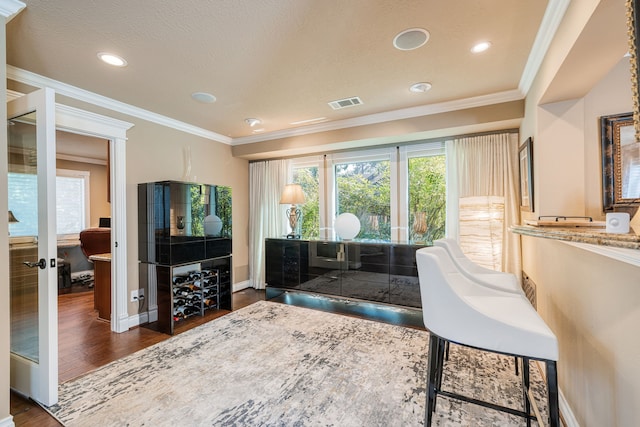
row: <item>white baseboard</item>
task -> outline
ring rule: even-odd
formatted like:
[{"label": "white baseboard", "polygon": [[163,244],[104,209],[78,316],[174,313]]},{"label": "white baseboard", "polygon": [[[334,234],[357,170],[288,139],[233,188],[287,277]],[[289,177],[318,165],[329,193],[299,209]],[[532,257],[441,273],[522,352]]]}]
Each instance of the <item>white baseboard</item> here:
[{"label": "white baseboard", "polygon": [[251,284],[249,280],[245,280],[245,281],[234,283],[232,287],[232,292],[237,292],[241,290],[246,289],[251,287]]},{"label": "white baseboard", "polygon": [[9,416],[1,420],[0,421],[0,427],[15,427],[15,425],[13,421],[13,418],[10,414]]},{"label": "white baseboard", "polygon": [[149,316],[147,312],[144,312],[139,314],[133,315],[128,317],[128,325],[129,329],[133,327],[138,326],[141,324],[148,323],[149,321]]},{"label": "white baseboard", "polygon": [[580,427],[578,422],[563,394],[559,388],[558,392],[559,396],[559,406],[561,417],[566,427]]},{"label": "white baseboard", "polygon": [[[131,328],[145,323],[152,322],[157,320],[157,309],[150,312],[144,312],[139,314],[133,315],[128,317],[128,327]],[[233,293],[241,290],[246,289],[251,287],[249,279],[245,281],[233,284]],[[1,424],[0,427],[4,427]]]}]

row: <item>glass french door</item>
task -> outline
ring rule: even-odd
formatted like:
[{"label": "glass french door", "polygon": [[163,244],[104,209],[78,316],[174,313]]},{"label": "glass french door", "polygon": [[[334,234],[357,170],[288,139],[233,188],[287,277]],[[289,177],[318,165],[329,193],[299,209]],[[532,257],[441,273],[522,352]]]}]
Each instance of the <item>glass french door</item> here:
[{"label": "glass french door", "polygon": [[7,108],[8,114],[7,120],[10,189],[9,194],[9,209],[14,216],[9,225],[10,253],[10,279],[11,311],[10,315],[11,355],[11,388],[49,407],[57,402],[58,370],[57,283],[57,256],[55,198],[56,173],[55,154],[56,149],[55,132],[55,95],[53,90],[45,88],[8,102]]}]

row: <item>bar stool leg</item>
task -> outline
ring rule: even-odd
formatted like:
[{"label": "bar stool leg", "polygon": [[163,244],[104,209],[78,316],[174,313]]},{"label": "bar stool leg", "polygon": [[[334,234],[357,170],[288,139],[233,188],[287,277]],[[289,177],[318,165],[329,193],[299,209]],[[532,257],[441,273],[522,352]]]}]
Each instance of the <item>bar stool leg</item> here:
[{"label": "bar stool leg", "polygon": [[424,427],[430,427],[435,409],[436,386],[438,365],[438,361],[440,341],[440,338],[430,333],[428,357],[426,395],[427,401],[425,407],[425,418]]},{"label": "bar stool leg", "polygon": [[560,427],[559,410],[559,404],[557,374],[557,366],[555,361],[548,360],[545,363],[546,369],[548,400],[549,421],[550,427]]},{"label": "bar stool leg", "polygon": [[[529,398],[528,392],[530,385],[529,359],[523,357],[522,360],[523,364],[522,368],[523,374],[523,390],[524,404],[525,408],[524,411],[528,416],[531,412],[531,404]],[[531,419],[527,416],[527,427],[531,427]]]},{"label": "bar stool leg", "polygon": [[442,380],[444,368],[444,361],[448,359],[448,354],[449,342],[439,337],[438,356],[438,373],[436,383],[436,390],[440,391],[442,387]]}]

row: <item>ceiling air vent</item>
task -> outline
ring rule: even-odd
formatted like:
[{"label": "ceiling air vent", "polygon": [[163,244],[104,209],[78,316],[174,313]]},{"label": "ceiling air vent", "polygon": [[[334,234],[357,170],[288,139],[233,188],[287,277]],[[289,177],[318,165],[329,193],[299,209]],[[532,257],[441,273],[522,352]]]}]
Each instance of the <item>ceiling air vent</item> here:
[{"label": "ceiling air vent", "polygon": [[337,110],[345,108],[359,105],[363,104],[362,100],[358,97],[350,97],[352,98],[348,98],[329,102],[328,104],[330,105],[332,109]]}]

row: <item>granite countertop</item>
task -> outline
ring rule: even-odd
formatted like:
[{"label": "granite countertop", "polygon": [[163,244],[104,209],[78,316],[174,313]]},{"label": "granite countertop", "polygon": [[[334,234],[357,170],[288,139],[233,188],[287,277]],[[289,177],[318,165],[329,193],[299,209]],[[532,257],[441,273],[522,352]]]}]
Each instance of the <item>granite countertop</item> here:
[{"label": "granite countertop", "polygon": [[90,256],[89,259],[93,261],[98,261],[111,262],[111,253],[105,253],[101,254],[95,254]]},{"label": "granite countertop", "polygon": [[624,234],[606,233],[605,228],[583,227],[554,227],[523,225],[515,225],[510,227],[510,231],[517,234],[528,236],[545,238],[572,242],[631,249],[640,249],[640,230],[636,230],[631,226],[630,232]]}]

